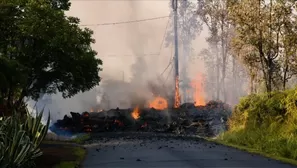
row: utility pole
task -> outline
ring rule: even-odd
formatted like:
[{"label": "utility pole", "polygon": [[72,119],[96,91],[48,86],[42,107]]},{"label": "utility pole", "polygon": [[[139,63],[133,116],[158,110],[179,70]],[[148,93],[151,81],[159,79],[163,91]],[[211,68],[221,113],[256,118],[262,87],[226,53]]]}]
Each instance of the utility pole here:
[{"label": "utility pole", "polygon": [[180,106],[180,102],[179,85],[179,69],[178,48],[178,37],[177,26],[178,16],[177,12],[178,4],[178,0],[172,0],[172,7],[174,14],[174,39],[175,45],[174,43],[175,49],[175,68],[175,86],[175,90],[174,107],[177,108]]}]

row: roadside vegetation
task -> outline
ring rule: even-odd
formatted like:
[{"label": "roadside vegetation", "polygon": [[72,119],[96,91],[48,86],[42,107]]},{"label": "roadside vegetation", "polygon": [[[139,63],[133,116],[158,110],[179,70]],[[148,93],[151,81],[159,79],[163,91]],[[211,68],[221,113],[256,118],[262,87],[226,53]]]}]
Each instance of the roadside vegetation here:
[{"label": "roadside vegetation", "polygon": [[83,160],[86,154],[86,149],[81,146],[77,144],[63,141],[45,141],[41,144],[40,148],[44,154],[37,159],[36,160],[36,167],[49,168],[61,167],[66,168],[68,167],[71,168],[79,167],[80,164]]},{"label": "roadside vegetation", "polygon": [[217,140],[222,143],[253,152],[258,153],[281,160],[295,164],[297,164],[297,101],[297,89],[290,90],[273,92],[269,94],[253,94],[241,99],[240,103],[235,107],[232,115],[228,122],[229,130],[219,136]]},{"label": "roadside vegetation", "polygon": [[74,147],[67,149],[70,150],[75,156],[75,158],[71,161],[63,161],[54,167],[57,168],[72,168],[79,167],[80,163],[84,158],[86,154],[86,150],[81,147]]},{"label": "roadside vegetation", "polygon": [[72,160],[66,161],[62,161],[58,164],[53,167],[55,168],[75,168],[80,166],[80,164],[83,160],[86,154],[86,150],[81,147],[69,147],[67,150],[72,152],[74,156]]},{"label": "roadside vegetation", "polygon": [[[208,69],[209,87],[215,88],[214,98],[237,104],[229,121],[229,130],[217,137],[216,141],[250,151],[258,153],[278,159],[293,163],[297,162],[297,91],[296,87],[297,81],[297,24],[296,2],[292,0],[237,0],[209,1],[203,0],[198,5],[199,7],[197,12],[210,31],[210,36],[206,39],[210,46],[201,53],[205,56],[206,69]],[[241,98],[240,102],[233,101],[247,94],[245,90],[243,95],[242,93],[243,85],[247,86],[249,96]],[[213,81],[213,85],[209,84]]]},{"label": "roadside vegetation", "polygon": [[49,121],[49,117],[45,126],[41,122],[42,117],[44,113],[36,114],[36,116],[32,116],[27,112],[27,116],[21,116],[15,113],[11,116],[7,117],[2,117],[0,123],[0,167],[3,168],[34,167],[35,163],[35,159],[43,154],[39,147],[48,131]]},{"label": "roadside vegetation", "polygon": [[77,135],[78,136],[71,140],[71,141],[78,144],[83,144],[83,143],[91,138],[90,134],[86,133],[85,134],[81,134]]}]

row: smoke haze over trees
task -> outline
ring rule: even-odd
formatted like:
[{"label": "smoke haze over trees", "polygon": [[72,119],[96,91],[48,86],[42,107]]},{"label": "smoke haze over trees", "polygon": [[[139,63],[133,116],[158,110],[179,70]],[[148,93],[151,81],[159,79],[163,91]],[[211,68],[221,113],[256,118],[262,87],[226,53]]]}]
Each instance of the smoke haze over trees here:
[{"label": "smoke haze over trees", "polygon": [[[295,43],[296,31],[293,1],[253,1],[229,1],[225,0],[215,1],[200,0],[196,1],[180,1],[178,10],[179,18],[178,26],[179,36],[179,48],[181,89],[186,90],[191,80],[195,79],[197,74],[202,73],[205,78],[204,84],[205,100],[211,100],[219,99],[233,105],[237,103],[240,97],[250,93],[288,88],[296,84],[296,59]],[[61,105],[60,111],[65,114],[72,109],[88,110],[92,103],[101,103],[103,108],[129,107],[137,99],[143,101],[152,98],[156,91],[165,89],[167,93],[173,92],[173,66],[171,62],[173,55],[173,32],[172,11],[170,1],[132,1],[88,1],[84,2],[74,1],[67,15],[74,15],[81,18],[83,24],[95,31],[93,37],[97,40],[93,47],[98,53],[98,57],[104,61],[102,76],[102,85],[98,88],[65,101],[67,106]],[[109,23],[158,17],[169,16],[169,18],[133,23],[105,26],[93,26],[97,23]],[[166,33],[166,38],[163,46],[162,39]],[[58,94],[51,99],[60,99]],[[191,101],[191,98],[187,99],[183,101]],[[119,5],[123,8],[115,8]],[[110,86],[116,86],[115,90]],[[250,12],[255,10],[259,12]]]}]

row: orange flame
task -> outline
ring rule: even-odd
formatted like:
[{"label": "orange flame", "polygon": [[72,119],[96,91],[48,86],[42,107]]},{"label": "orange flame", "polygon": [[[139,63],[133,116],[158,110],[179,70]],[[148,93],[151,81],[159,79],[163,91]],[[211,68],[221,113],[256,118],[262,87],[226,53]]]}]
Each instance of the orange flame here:
[{"label": "orange flame", "polygon": [[156,97],[153,101],[149,103],[149,107],[152,108],[159,110],[163,110],[167,108],[168,108],[168,103],[166,99],[162,97],[158,96],[159,97]]},{"label": "orange flame", "polygon": [[136,108],[135,107],[132,113],[131,112],[132,117],[136,120],[140,118],[140,113],[138,105]]},{"label": "orange flame", "polygon": [[204,76],[203,78],[202,74],[198,74],[196,79],[194,79],[191,83],[191,85],[194,90],[193,97],[195,105],[196,106],[202,106],[206,104],[206,102],[204,98],[204,93],[203,88]]},{"label": "orange flame", "polygon": [[174,108],[179,108],[180,107],[181,99],[179,91],[179,78],[177,75],[175,83],[175,95],[174,104]]}]

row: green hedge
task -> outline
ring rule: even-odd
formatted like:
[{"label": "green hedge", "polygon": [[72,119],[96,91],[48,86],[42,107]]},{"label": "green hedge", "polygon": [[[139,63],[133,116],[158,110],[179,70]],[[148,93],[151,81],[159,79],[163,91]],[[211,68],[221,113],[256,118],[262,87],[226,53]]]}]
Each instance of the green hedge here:
[{"label": "green hedge", "polygon": [[266,153],[271,156],[282,157],[297,160],[297,89],[278,92],[274,92],[270,94],[251,95],[241,99],[240,103],[234,108],[233,113],[228,122],[229,130],[218,137],[218,140],[231,144],[242,146],[256,150],[262,153]]}]

